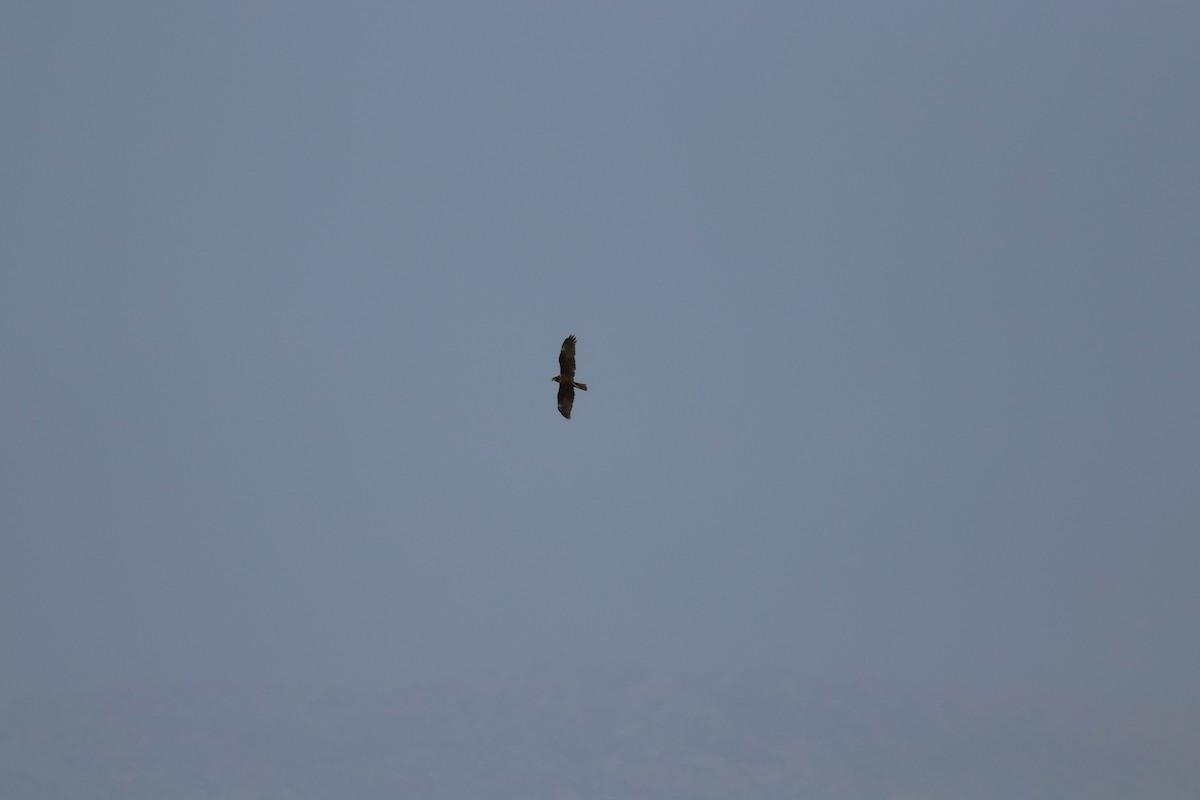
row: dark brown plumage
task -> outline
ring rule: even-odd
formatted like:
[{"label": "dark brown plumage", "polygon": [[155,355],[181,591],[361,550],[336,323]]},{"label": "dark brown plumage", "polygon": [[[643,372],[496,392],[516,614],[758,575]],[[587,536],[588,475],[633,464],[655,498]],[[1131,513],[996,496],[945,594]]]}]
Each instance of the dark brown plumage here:
[{"label": "dark brown plumage", "polygon": [[575,358],[576,337],[572,335],[565,339],[560,350],[559,359],[559,375],[553,377],[552,381],[557,382],[559,386],[557,397],[558,410],[565,418],[570,419],[574,398],[574,390],[577,388],[585,392],[588,388],[586,384],[575,382],[574,377],[576,365]]}]

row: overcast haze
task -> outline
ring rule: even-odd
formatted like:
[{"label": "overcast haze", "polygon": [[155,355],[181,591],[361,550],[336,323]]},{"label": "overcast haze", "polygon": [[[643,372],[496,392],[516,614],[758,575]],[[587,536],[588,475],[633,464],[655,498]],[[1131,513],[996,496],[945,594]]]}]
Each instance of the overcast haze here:
[{"label": "overcast haze", "polygon": [[[1,13],[0,356],[3,447],[0,481],[0,698],[101,685],[249,679],[308,685],[378,683],[539,662],[547,658],[719,672],[784,669],[860,682],[987,693],[1068,691],[1196,704],[1200,657],[1198,362],[1200,259],[1200,6],[1186,3],[499,3],[7,3]],[[577,335],[579,392],[570,422],[554,410],[557,347]]]}]

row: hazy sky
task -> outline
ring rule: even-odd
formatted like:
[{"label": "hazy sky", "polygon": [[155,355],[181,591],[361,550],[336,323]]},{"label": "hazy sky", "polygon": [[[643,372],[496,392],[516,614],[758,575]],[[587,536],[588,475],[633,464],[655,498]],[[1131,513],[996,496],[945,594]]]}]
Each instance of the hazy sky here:
[{"label": "hazy sky", "polygon": [[[786,668],[866,680],[985,690],[1163,692],[1200,703],[1200,363],[1200,49],[1200,5],[1182,2],[766,3],[39,3],[10,0],[0,12],[0,470],[0,697],[49,688],[171,680],[379,681],[523,662],[547,654],[675,668]],[[556,350],[574,332],[584,393],[569,423],[555,411]]]}]

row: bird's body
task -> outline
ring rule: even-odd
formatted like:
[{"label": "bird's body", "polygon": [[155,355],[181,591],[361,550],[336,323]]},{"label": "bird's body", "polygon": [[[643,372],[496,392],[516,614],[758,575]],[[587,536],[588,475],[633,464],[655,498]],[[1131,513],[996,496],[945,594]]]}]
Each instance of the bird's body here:
[{"label": "bird's body", "polygon": [[561,347],[559,357],[559,375],[553,377],[552,381],[557,382],[559,386],[557,397],[558,410],[565,418],[570,419],[574,398],[574,390],[577,388],[583,391],[587,391],[588,385],[574,381],[575,367],[575,356],[576,338],[572,334],[566,338]]}]

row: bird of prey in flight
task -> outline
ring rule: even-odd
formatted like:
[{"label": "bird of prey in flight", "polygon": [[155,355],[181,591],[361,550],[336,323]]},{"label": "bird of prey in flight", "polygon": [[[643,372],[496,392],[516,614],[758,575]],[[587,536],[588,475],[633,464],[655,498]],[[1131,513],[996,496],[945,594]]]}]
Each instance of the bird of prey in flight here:
[{"label": "bird of prey in flight", "polygon": [[572,334],[563,341],[559,356],[559,375],[553,377],[551,381],[558,382],[557,404],[559,412],[566,418],[570,419],[576,388],[585,391],[589,388],[586,384],[575,382],[574,377],[576,367],[575,356],[576,338]]}]

